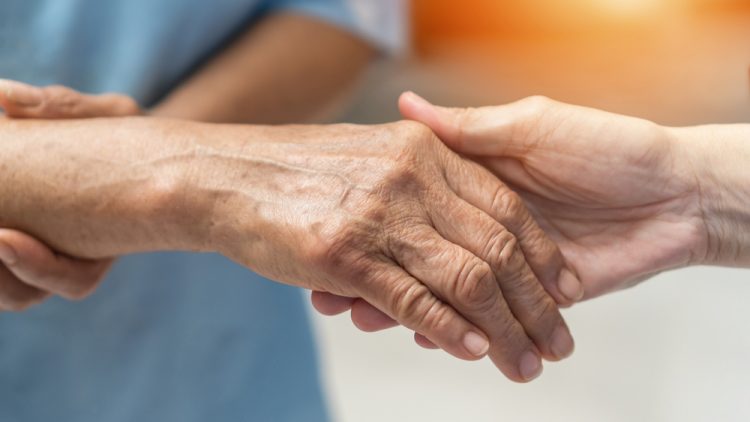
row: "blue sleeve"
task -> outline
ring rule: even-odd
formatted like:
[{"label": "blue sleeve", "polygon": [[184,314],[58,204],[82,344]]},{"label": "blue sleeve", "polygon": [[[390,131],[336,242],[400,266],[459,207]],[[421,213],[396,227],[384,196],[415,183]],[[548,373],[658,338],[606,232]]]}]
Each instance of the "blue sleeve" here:
[{"label": "blue sleeve", "polygon": [[377,47],[387,52],[394,53],[403,49],[405,45],[406,33],[406,0],[268,0],[268,11],[288,10],[298,12],[319,18],[357,34]]}]

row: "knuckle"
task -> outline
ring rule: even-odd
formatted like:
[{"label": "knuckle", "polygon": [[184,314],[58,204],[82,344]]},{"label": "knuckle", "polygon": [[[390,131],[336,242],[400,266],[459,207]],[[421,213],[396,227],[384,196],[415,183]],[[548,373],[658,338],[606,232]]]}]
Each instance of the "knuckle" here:
[{"label": "knuckle", "polygon": [[416,325],[419,331],[432,332],[447,332],[450,325],[454,322],[456,315],[450,311],[450,308],[446,306],[438,300],[434,299],[429,307],[422,313],[418,315],[418,321]]},{"label": "knuckle", "polygon": [[339,223],[321,232],[317,237],[316,242],[307,249],[307,261],[315,268],[321,270],[325,273],[330,274],[339,272],[345,269],[348,275],[354,277],[361,277],[366,271],[366,265],[364,265],[366,253],[364,251],[368,242],[368,234],[352,223]]},{"label": "knuckle", "polygon": [[517,239],[512,233],[505,231],[490,241],[489,246],[492,250],[488,253],[496,269],[504,274],[512,273],[513,274],[521,274],[524,262],[523,255]]},{"label": "knuckle", "polygon": [[401,157],[407,157],[412,158],[422,155],[426,147],[433,147],[436,143],[436,139],[431,129],[422,123],[406,120],[393,123],[389,126],[391,130],[391,138],[397,140],[397,145],[401,146],[403,150]]},{"label": "knuckle", "polygon": [[418,195],[443,178],[437,177],[441,171],[439,165],[442,155],[449,150],[439,141],[428,127],[420,123],[411,121],[401,121],[389,125],[390,130],[389,137],[392,141],[392,151],[381,174],[382,178],[380,187],[383,192],[399,192],[405,194]]},{"label": "knuckle", "polygon": [[477,259],[470,259],[462,264],[458,272],[455,280],[454,295],[459,302],[473,310],[482,311],[490,309],[494,305],[496,298],[496,285],[491,267],[486,263]]},{"label": "knuckle", "polygon": [[519,195],[515,192],[501,185],[495,192],[492,198],[491,207],[491,212],[496,216],[505,220],[509,218],[525,218],[526,212],[525,204]]},{"label": "knuckle", "polygon": [[540,294],[536,294],[523,298],[520,304],[526,311],[524,312],[523,323],[527,331],[532,334],[536,338],[549,338],[555,329],[565,322],[554,300],[546,295]]},{"label": "knuckle", "polygon": [[437,301],[426,286],[420,283],[401,283],[393,289],[389,305],[396,315],[404,321],[419,326],[423,324],[427,314],[432,307],[436,305]]},{"label": "knuckle", "polygon": [[491,260],[493,264],[503,256],[507,255],[507,250],[509,247],[513,248],[513,243],[516,241],[514,236],[506,230],[501,228],[495,231],[491,232],[485,244],[483,254]]}]

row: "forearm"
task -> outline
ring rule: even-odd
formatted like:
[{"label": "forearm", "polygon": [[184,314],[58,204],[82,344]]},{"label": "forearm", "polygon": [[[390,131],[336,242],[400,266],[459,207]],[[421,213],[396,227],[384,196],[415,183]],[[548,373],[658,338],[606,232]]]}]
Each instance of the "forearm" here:
[{"label": "forearm", "polygon": [[59,251],[82,257],[95,258],[135,252],[165,249],[201,249],[199,223],[194,220],[199,213],[193,204],[184,204],[176,194],[191,177],[190,169],[183,164],[189,157],[193,138],[200,136],[200,129],[185,127],[199,124],[146,118],[125,118],[45,122],[41,121],[4,121],[0,127],[0,226],[22,230],[36,236]]},{"label": "forearm", "polygon": [[699,127],[676,129],[677,133],[695,176],[706,226],[707,239],[705,264],[750,267],[750,125],[713,125]]},{"label": "forearm", "polygon": [[213,122],[269,124],[312,121],[328,119],[374,55],[373,49],[357,37],[331,25],[315,19],[295,14],[281,14],[269,17],[243,35],[208,63],[153,110],[153,115]]}]

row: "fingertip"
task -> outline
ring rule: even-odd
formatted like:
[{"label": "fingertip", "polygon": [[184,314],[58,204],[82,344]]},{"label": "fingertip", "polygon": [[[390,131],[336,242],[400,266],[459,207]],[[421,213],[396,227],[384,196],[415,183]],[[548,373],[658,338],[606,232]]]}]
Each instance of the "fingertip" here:
[{"label": "fingertip", "polygon": [[417,344],[421,347],[425,349],[431,350],[435,350],[439,349],[439,347],[433,343],[433,342],[423,335],[415,332],[414,335],[414,339]]},{"label": "fingertip", "polygon": [[412,91],[405,91],[399,98],[399,110],[404,118],[421,122],[429,125],[431,111],[433,107],[433,105],[423,98]]},{"label": "fingertip", "polygon": [[0,79],[0,102],[6,110],[7,114],[10,115],[13,113],[14,106],[24,108],[39,106],[43,101],[44,97],[42,91],[38,88],[21,82],[4,79]]},{"label": "fingertip", "polygon": [[338,315],[351,309],[354,299],[331,294],[326,292],[314,291],[311,294],[311,302],[314,308],[320,313],[327,316],[333,316]]},{"label": "fingertip", "polygon": [[477,358],[480,358],[485,356],[489,350],[490,346],[489,341],[486,336],[480,334],[472,331],[465,334],[463,340],[463,344],[467,351],[473,356]]},{"label": "fingertip", "polygon": [[575,349],[575,342],[567,326],[561,325],[554,332],[550,340],[550,349],[553,355],[553,359],[557,361],[565,359],[572,355]]},{"label": "fingertip", "polygon": [[539,377],[543,371],[543,366],[541,358],[535,351],[527,351],[521,358],[519,365],[519,373],[522,378],[519,382],[529,382]]}]

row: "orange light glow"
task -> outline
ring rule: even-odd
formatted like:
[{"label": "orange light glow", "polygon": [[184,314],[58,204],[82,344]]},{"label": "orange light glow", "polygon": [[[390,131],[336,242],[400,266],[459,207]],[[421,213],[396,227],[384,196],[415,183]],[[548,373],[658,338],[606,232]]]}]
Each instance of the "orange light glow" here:
[{"label": "orange light glow", "polygon": [[636,28],[657,29],[680,16],[689,14],[702,15],[713,13],[733,14],[750,12],[750,0],[523,0],[461,0],[412,0],[414,37],[419,51],[439,40],[471,39],[491,37],[534,36],[561,34],[602,32]]},{"label": "orange light glow", "polygon": [[587,0],[592,10],[599,10],[605,13],[619,17],[636,18],[640,18],[662,12],[669,9],[669,2],[665,1],[651,0]]}]

